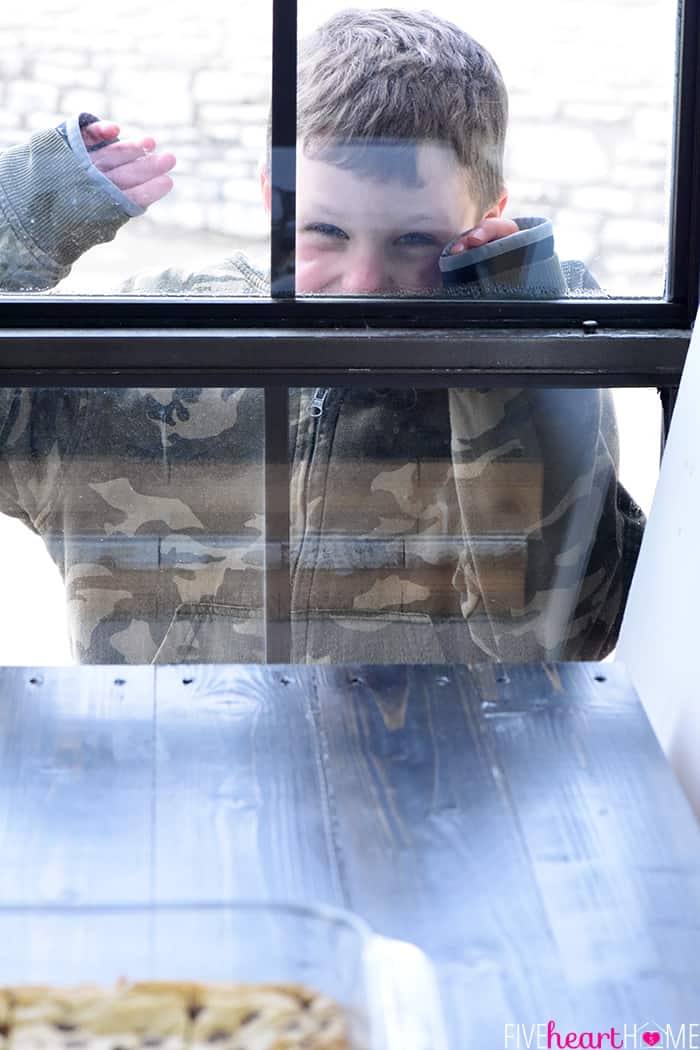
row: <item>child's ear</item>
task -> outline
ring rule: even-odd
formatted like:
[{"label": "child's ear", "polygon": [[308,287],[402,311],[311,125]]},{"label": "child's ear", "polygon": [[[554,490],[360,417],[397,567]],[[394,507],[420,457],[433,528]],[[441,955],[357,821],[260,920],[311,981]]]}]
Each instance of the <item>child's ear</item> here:
[{"label": "child's ear", "polygon": [[271,213],[271,182],[267,166],[263,164],[260,169],[259,175],[264,207],[267,216],[270,217]]},{"label": "child's ear", "polygon": [[490,209],[486,211],[482,217],[482,220],[486,218],[500,218],[508,202],[508,192],[504,189],[502,194],[498,201],[492,205]]}]

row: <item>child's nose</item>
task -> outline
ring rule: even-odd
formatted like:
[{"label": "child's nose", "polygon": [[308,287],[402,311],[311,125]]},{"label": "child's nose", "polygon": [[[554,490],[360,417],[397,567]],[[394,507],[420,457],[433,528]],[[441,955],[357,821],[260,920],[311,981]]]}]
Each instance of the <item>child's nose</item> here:
[{"label": "child's nose", "polygon": [[393,287],[392,280],[384,259],[380,253],[371,251],[363,251],[351,254],[347,259],[347,267],[343,276],[343,291],[349,294],[373,294],[392,291]]}]

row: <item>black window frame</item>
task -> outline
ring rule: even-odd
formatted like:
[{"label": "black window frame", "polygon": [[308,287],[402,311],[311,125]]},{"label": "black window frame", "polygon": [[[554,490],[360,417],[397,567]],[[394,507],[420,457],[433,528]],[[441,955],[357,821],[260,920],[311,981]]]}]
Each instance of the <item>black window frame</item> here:
[{"label": "black window frame", "polygon": [[257,299],[0,296],[0,386],[252,386],[265,388],[266,594],[267,659],[285,662],[289,654],[288,503],[279,494],[288,491],[287,436],[288,387],[348,385],[446,386],[655,387],[662,392],[665,426],[669,420],[699,301],[700,263],[700,20],[698,0],[679,0],[675,120],[666,299],[587,298],[550,301],[487,301],[398,298],[295,298],[286,263],[294,247],[296,111],[297,0],[273,0],[271,299]]},{"label": "black window frame", "polygon": [[[400,298],[295,298],[284,265],[294,241],[294,152],[296,137],[296,0],[273,0],[272,179],[274,210],[271,241],[272,289],[271,299],[56,297],[48,295],[3,296],[0,302],[0,383],[91,385],[110,383],[154,385],[195,376],[205,385],[253,381],[288,385],[339,381],[372,382],[368,369],[385,381],[469,384],[518,382],[591,386],[634,385],[672,386],[678,383],[700,295],[700,19],[697,0],[679,0],[675,127],[666,299],[587,298],[550,301],[477,301]],[[310,352],[309,343],[318,345],[318,354]]]}]

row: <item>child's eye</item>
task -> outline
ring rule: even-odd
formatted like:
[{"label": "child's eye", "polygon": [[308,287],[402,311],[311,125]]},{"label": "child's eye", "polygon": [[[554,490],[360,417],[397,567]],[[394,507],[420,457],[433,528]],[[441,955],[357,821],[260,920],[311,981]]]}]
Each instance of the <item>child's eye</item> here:
[{"label": "child's eye", "polygon": [[314,232],[325,236],[342,239],[348,239],[346,233],[338,227],[332,224],[320,222],[318,223],[312,223],[308,224],[303,228],[305,232]]},{"label": "child's eye", "polygon": [[410,247],[417,246],[433,246],[437,243],[435,238],[429,234],[417,232],[412,232],[399,237],[399,244]]}]

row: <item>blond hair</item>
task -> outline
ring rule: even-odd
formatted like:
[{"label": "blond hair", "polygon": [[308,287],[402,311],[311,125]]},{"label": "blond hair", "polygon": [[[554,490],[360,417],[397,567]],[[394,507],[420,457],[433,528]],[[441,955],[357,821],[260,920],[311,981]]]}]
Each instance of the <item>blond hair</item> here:
[{"label": "blond hair", "polygon": [[[390,8],[371,10],[348,9],[337,13],[306,38],[299,48],[297,131],[302,150],[310,156],[323,156],[339,166],[365,167],[371,174],[379,174],[372,150],[357,151],[357,146],[381,143],[399,144],[398,161],[405,178],[416,180],[415,163],[410,164],[410,150],[423,141],[452,146],[461,165],[467,170],[472,194],[483,211],[497,201],[503,192],[503,157],[508,110],[507,92],[500,72],[490,53],[459,27],[427,11],[411,12]],[[389,175],[398,176],[396,161]]]}]

